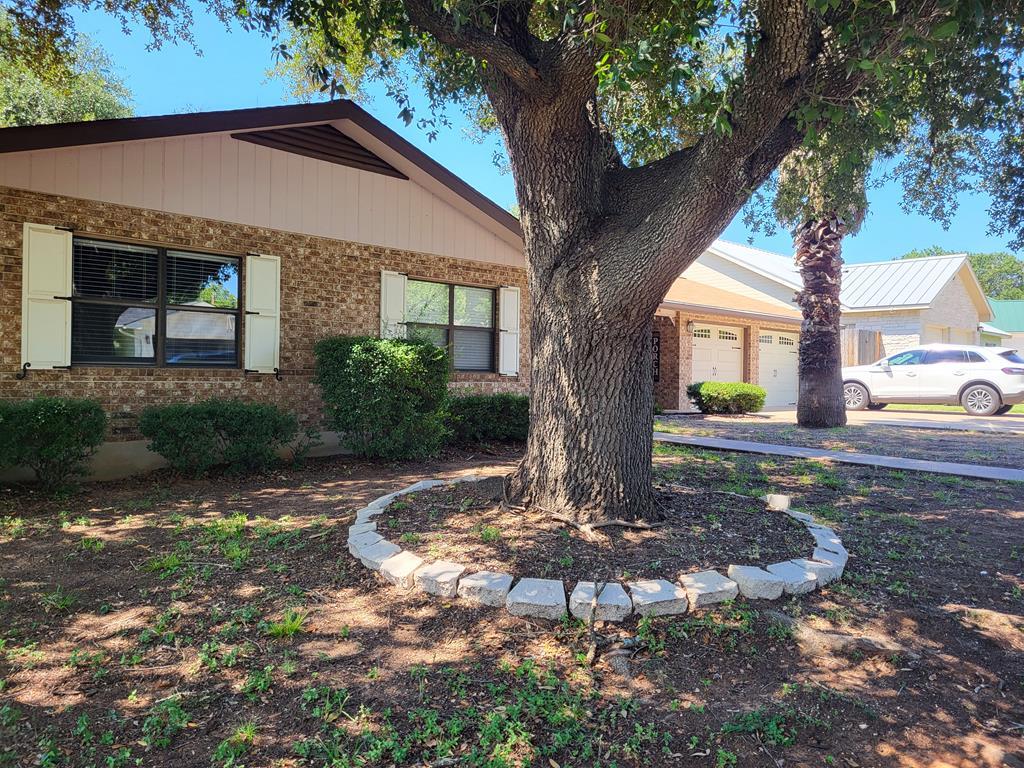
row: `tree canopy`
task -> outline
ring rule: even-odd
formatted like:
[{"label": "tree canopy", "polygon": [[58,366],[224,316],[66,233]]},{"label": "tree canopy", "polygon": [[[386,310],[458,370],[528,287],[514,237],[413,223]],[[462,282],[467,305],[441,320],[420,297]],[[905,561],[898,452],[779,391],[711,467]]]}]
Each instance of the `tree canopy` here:
[{"label": "tree canopy", "polygon": [[0,48],[0,127],[126,117],[132,115],[131,94],[104,51],[94,45],[86,37],[79,37],[57,66],[43,69],[19,52],[25,48],[15,39],[20,35],[9,18],[0,13],[0,39],[14,40],[13,44]]},{"label": "tree canopy", "polygon": [[[968,260],[985,293],[989,298],[1019,300],[1024,299],[1024,262],[1009,252],[967,252]],[[927,248],[913,250],[901,256],[900,259],[909,259],[945,255],[957,252],[935,245]]]}]

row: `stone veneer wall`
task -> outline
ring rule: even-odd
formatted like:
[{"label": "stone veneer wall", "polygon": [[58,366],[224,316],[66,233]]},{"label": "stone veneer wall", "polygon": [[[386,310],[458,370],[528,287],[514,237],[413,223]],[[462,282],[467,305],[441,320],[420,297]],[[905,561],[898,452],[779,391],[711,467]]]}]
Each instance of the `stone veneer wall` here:
[{"label": "stone veneer wall", "polygon": [[[455,374],[452,388],[486,392],[528,392],[529,373],[529,325],[525,269],[385,248],[214,220],[0,187],[0,399],[19,399],[42,395],[94,398],[102,403],[111,419],[111,440],[137,439],[136,417],[144,406],[222,397],[269,402],[297,413],[305,424],[318,424],[322,416],[318,387],[312,382],[314,342],[333,334],[379,334],[380,269],[401,271],[413,277],[487,287],[518,286],[522,291],[521,311],[520,376],[507,378],[496,374]],[[31,371],[25,380],[14,379],[20,365],[22,282],[22,229],[24,221],[70,227],[78,234],[237,254],[253,251],[281,256],[281,365],[283,380],[233,369],[144,368],[90,365],[52,371]]]}]

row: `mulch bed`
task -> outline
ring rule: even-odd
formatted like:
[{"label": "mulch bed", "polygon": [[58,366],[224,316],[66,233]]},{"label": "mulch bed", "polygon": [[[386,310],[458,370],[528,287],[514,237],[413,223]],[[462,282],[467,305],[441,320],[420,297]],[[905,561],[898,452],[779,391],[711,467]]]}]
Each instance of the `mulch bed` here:
[{"label": "mulch bed", "polygon": [[464,483],[405,496],[391,504],[377,525],[385,536],[420,555],[457,562],[478,569],[560,579],[565,581],[652,578],[674,578],[681,573],[726,567],[730,564],[763,565],[809,555],[815,543],[802,524],[783,514],[766,510],[763,501],[735,494],[692,489],[667,484],[656,489],[656,502],[665,519],[648,530],[606,525],[591,540],[579,530],[539,510],[520,511],[503,503],[500,476],[476,483]]}]

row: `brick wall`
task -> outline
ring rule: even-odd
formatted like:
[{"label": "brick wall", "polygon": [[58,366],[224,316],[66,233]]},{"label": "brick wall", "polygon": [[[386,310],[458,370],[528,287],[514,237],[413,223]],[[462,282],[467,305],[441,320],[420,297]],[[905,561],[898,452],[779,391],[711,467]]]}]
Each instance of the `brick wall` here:
[{"label": "brick wall", "polygon": [[[490,287],[516,285],[522,290],[520,376],[507,378],[496,374],[455,374],[452,387],[480,391],[527,391],[529,372],[529,328],[525,270],[515,267],[456,259],[124,206],[0,187],[0,399],[21,399],[43,394],[99,399],[112,418],[111,440],[136,438],[136,415],[147,405],[197,400],[216,396],[270,402],[297,413],[305,424],[318,424],[322,414],[318,388],[312,383],[313,345],[321,337],[338,334],[379,334],[380,269],[402,271],[412,277]],[[244,374],[241,369],[220,370],[78,366],[68,371],[31,371],[24,381],[13,378],[20,366],[22,255],[22,226],[24,221],[72,227],[78,234],[240,254],[252,251],[281,256],[281,382],[268,375]]]}]

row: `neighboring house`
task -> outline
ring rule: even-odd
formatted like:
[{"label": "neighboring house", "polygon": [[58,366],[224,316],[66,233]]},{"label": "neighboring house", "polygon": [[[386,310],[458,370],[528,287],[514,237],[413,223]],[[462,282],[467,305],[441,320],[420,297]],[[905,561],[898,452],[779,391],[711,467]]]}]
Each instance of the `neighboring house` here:
[{"label": "neighboring house", "polygon": [[1001,334],[999,346],[1005,346],[1024,351],[1024,300],[1006,300],[988,299],[994,314],[992,324]]},{"label": "neighboring house", "polygon": [[528,391],[529,339],[522,240],[518,221],[351,102],[331,103],[0,129],[0,307],[5,322],[0,341],[0,398],[50,394],[98,399],[111,417],[113,446],[103,448],[108,464],[153,462],[137,446],[137,415],[144,406],[218,396],[272,402],[315,424],[320,418],[319,391],[313,381],[313,343],[331,334],[405,335],[408,328],[452,347],[453,387],[484,391]]},{"label": "neighboring house", "polygon": [[[716,315],[718,327],[695,326],[694,331],[680,333],[679,372],[675,379],[658,382],[658,404],[664,408],[686,408],[685,384],[699,380],[748,381],[766,387],[768,406],[795,405],[798,388],[797,366],[800,317],[794,299],[802,280],[792,258],[719,239],[676,281],[705,312]],[[845,266],[841,294],[843,328],[851,339],[872,342],[860,348],[876,358],[928,342],[982,343],[983,325],[992,320],[992,312],[964,254],[926,258],[856,264]],[[724,308],[736,309],[729,318],[722,318]],[[986,337],[991,339],[999,329],[988,329]],[[700,350],[700,346],[718,344],[713,350]],[[710,366],[696,361],[714,359]],[[658,315],[664,316],[668,301]],[[732,349],[723,349],[730,340]],[[665,344],[661,339],[663,361]]]}]

